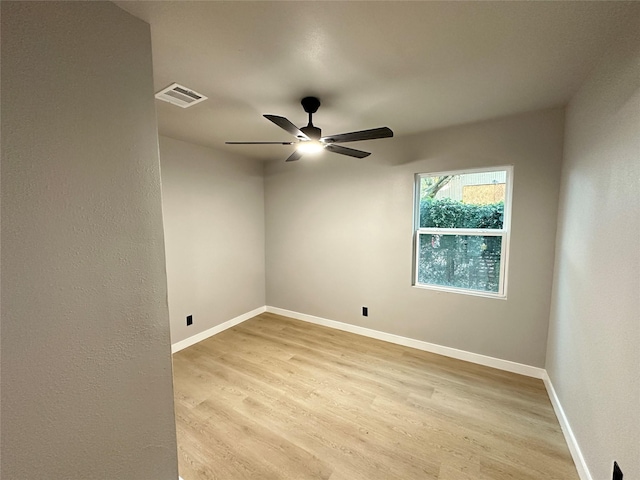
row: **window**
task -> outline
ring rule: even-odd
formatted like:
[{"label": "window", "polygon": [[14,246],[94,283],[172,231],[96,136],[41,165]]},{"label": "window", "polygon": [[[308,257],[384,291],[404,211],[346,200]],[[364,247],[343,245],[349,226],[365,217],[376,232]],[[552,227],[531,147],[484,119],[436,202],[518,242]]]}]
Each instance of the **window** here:
[{"label": "window", "polygon": [[493,297],[506,297],[506,281],[510,223],[512,167],[494,167],[494,168],[424,174],[416,174],[415,197],[415,207],[414,286]]}]

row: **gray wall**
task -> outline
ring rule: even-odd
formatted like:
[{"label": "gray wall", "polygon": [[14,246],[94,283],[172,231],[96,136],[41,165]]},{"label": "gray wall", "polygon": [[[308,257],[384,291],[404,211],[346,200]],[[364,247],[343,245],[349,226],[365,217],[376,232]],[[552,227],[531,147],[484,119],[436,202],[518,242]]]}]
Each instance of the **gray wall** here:
[{"label": "gray wall", "polygon": [[632,31],[618,42],[572,100],[567,111],[565,155],[562,173],[554,286],[546,367],[594,479],[611,478],[612,462],[617,459],[627,479],[640,479],[640,202],[640,28],[639,4],[635,16],[628,16]]},{"label": "gray wall", "polygon": [[66,479],[177,479],[177,464],[157,139],[154,107],[149,26],[108,2],[3,2],[1,31],[2,91],[2,238],[2,397],[2,462],[0,476],[6,480]]},{"label": "gray wall", "polygon": [[[371,157],[360,160],[327,153],[317,160],[310,158],[294,163],[274,162],[267,166],[265,174],[266,223],[267,305],[273,306],[539,367],[544,366],[550,303],[560,165],[562,156],[564,114],[561,108],[435,131],[409,137],[364,142],[361,147],[374,153]],[[504,300],[428,290],[412,287],[412,230],[414,173],[498,165],[514,164],[514,189],[508,299]],[[369,306],[369,318],[361,317],[360,310],[363,305]]]},{"label": "gray wall", "polygon": [[[264,218],[263,163],[165,137],[160,137],[160,149],[168,284],[172,342],[175,343],[254,309],[265,305]],[[186,327],[186,316],[192,314],[194,322],[192,326]]]}]

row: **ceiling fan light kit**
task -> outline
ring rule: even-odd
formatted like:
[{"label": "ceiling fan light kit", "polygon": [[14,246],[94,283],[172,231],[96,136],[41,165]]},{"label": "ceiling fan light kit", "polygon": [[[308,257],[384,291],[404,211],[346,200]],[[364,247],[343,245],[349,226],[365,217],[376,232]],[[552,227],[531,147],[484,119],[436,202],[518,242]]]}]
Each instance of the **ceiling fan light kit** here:
[{"label": "ceiling fan light kit", "polygon": [[297,144],[296,150],[304,154],[315,154],[321,152],[326,147],[322,143],[316,140],[310,140],[306,141],[302,141]]},{"label": "ceiling fan light kit", "polygon": [[312,115],[316,113],[321,104],[317,97],[304,97],[301,102],[303,108],[308,114],[308,125],[298,128],[285,117],[265,114],[263,116],[290,134],[297,138],[298,142],[224,142],[228,144],[267,144],[296,145],[296,149],[286,160],[287,162],[299,160],[305,154],[317,153],[324,150],[343,155],[359,158],[367,157],[371,153],[334,144],[349,142],[394,137],[391,128],[383,127],[322,137],[321,129],[312,124]]}]

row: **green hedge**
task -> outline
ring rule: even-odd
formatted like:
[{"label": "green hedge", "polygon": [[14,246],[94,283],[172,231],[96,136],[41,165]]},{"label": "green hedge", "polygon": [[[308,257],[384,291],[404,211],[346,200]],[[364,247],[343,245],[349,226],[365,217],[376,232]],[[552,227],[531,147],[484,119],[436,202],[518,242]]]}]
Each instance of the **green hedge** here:
[{"label": "green hedge", "polygon": [[425,199],[420,202],[420,227],[425,228],[484,228],[501,229],[503,226],[504,214],[504,206],[503,202],[493,204],[483,205],[467,204],[447,198],[437,200]]},{"label": "green hedge", "polygon": [[[497,292],[499,287],[501,237],[491,236],[475,236],[439,235],[434,234],[421,236],[418,266],[418,278],[421,283],[449,286],[484,291]],[[504,206],[503,202],[486,205],[467,204],[449,199],[436,200],[428,198],[420,201],[420,226],[424,228],[469,228],[502,229],[504,220]]]}]

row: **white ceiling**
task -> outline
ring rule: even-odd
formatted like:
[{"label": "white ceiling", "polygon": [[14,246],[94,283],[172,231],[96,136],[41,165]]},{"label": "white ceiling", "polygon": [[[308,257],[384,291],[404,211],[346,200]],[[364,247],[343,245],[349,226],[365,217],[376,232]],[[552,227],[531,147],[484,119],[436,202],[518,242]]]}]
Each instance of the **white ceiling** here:
[{"label": "white ceiling", "polygon": [[224,141],[288,141],[294,139],[260,115],[267,113],[284,116],[300,127],[308,120],[298,101],[311,93],[323,102],[313,121],[325,135],[384,126],[392,128],[397,136],[453,125],[566,104],[614,37],[629,5],[623,2],[298,2],[116,1],[117,5],[151,24],[155,85],[156,91],[176,81],[210,98],[187,110],[156,100],[160,134],[265,160],[285,159],[292,147],[274,146],[224,146]]}]

